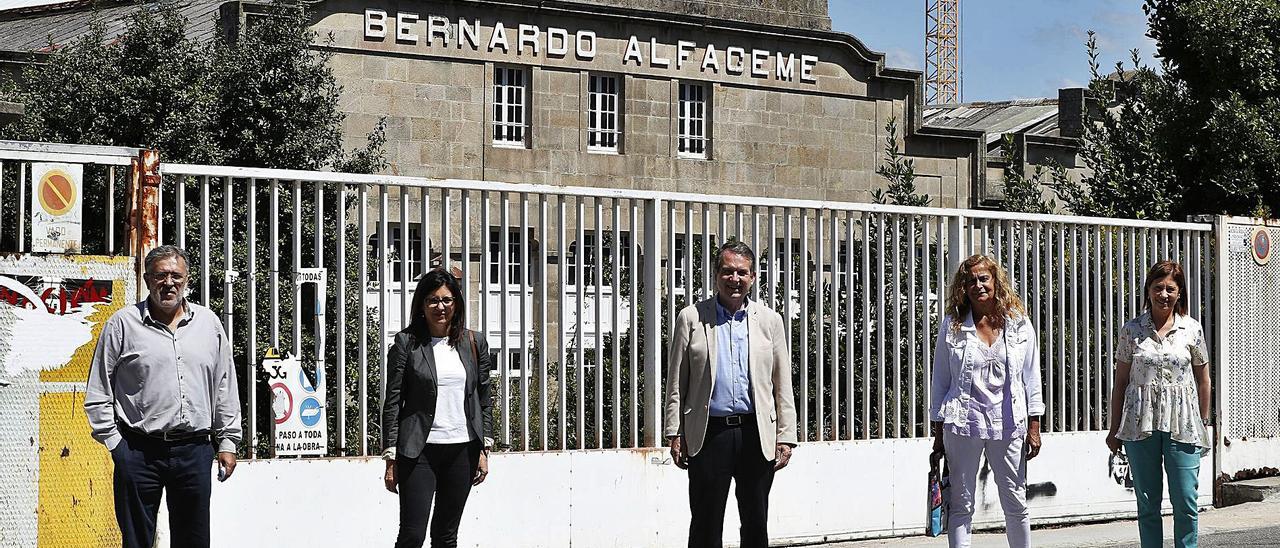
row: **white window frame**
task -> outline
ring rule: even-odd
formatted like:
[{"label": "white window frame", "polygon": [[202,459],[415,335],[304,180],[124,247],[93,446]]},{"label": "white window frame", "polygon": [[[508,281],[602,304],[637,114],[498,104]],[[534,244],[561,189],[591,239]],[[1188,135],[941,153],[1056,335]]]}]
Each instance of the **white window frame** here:
[{"label": "white window frame", "polygon": [[[401,280],[401,263],[403,259],[399,254],[402,238],[400,222],[390,222],[388,226],[390,236],[386,243],[387,247],[387,259],[389,283],[399,284]],[[408,223],[409,239],[408,248],[409,272],[409,281],[413,281],[422,273],[425,263],[422,256],[422,243],[423,233],[421,223]],[[382,239],[379,232],[375,231],[369,238],[369,252],[377,256],[378,250],[377,246],[382,244]],[[370,276],[370,282],[378,282],[378,269],[371,269]]]},{"label": "white window frame", "polygon": [[[517,292],[526,278],[531,288],[537,280],[531,259],[537,252],[538,241],[533,238],[533,232],[532,227],[523,233],[519,227],[509,227],[507,253],[508,265],[508,274],[507,278],[508,290]],[[486,252],[488,256],[486,274],[492,287],[496,287],[500,282],[501,255],[498,254],[501,246],[501,228],[497,226],[489,226],[489,248]],[[522,256],[522,242],[525,237],[529,238],[529,257]]]},{"label": "white window frame", "polygon": [[678,129],[677,150],[678,156],[682,158],[705,159],[709,158],[710,142],[708,107],[709,101],[709,86],[701,82],[683,82],[679,83],[678,112]]},{"label": "white window frame", "polygon": [[[610,275],[612,271],[613,249],[612,243],[606,243],[603,248],[604,257],[596,258],[597,238],[602,232],[588,228],[578,239],[571,242],[567,251],[566,274],[566,287],[590,289],[595,289],[595,268],[607,268]],[[631,268],[630,246],[634,245],[630,231],[619,231],[619,252],[621,256],[617,258],[620,271]],[[609,280],[601,271],[601,278],[604,284],[601,289],[610,292],[618,280]],[[586,260],[582,267],[584,280],[577,280],[577,261],[584,256]],[[612,236],[612,229],[603,232]],[[586,250],[579,249],[582,245]]]},{"label": "white window frame", "polygon": [[528,77],[526,69],[517,67],[495,66],[492,92],[492,128],[491,141],[494,146],[500,147],[523,148],[527,146],[529,129],[528,119],[529,115],[529,96]]},{"label": "white window frame", "polygon": [[608,74],[590,74],[588,80],[588,123],[587,148],[588,152],[609,153],[619,153],[622,137],[621,128],[621,79],[618,75]]}]

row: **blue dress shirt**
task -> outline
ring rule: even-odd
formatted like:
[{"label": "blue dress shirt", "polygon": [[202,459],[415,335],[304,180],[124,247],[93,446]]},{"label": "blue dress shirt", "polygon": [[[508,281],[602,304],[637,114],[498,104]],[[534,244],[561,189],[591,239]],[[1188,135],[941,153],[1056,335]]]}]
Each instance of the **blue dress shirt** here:
[{"label": "blue dress shirt", "polygon": [[709,406],[709,415],[719,417],[737,414],[749,414],[754,412],[750,391],[749,360],[749,344],[746,301],[740,310],[731,313],[716,300],[717,317],[715,326],[717,342],[717,362],[715,383]]}]

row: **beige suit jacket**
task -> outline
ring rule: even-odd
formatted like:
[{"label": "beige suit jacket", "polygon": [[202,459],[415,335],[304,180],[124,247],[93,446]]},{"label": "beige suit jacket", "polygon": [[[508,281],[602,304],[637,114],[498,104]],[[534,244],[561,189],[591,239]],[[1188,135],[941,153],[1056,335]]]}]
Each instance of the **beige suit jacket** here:
[{"label": "beige suit jacket", "polygon": [[[690,456],[697,455],[703,445],[708,423],[709,405],[715,382],[717,362],[716,298],[713,297],[682,309],[675,320],[668,355],[665,418],[665,437],[684,436],[684,451]],[[781,316],[773,310],[752,299],[747,305],[748,319],[749,368],[752,402],[754,407],[761,451],[766,460],[775,460],[776,443],[797,444],[795,407],[788,339]]]}]

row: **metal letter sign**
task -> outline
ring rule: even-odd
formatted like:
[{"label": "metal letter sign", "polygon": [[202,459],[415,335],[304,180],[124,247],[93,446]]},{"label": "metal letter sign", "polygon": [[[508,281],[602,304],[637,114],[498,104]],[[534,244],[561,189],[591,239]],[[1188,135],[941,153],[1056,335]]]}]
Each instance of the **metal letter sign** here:
[{"label": "metal letter sign", "polygon": [[83,166],[78,164],[46,163],[31,163],[31,201],[32,251],[54,253],[79,253],[81,249],[82,213],[82,196]]}]

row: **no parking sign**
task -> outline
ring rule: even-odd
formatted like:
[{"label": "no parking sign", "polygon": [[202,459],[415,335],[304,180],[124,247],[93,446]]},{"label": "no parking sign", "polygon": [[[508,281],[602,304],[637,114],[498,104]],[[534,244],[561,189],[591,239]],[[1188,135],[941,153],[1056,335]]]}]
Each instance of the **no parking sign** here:
[{"label": "no parking sign", "polygon": [[274,448],[274,456],[324,456],[327,452],[327,424],[324,402],[325,388],[323,367],[317,367],[314,383],[304,371],[300,361],[296,357],[277,355],[274,350],[269,350],[262,362],[262,368],[271,388]]}]

